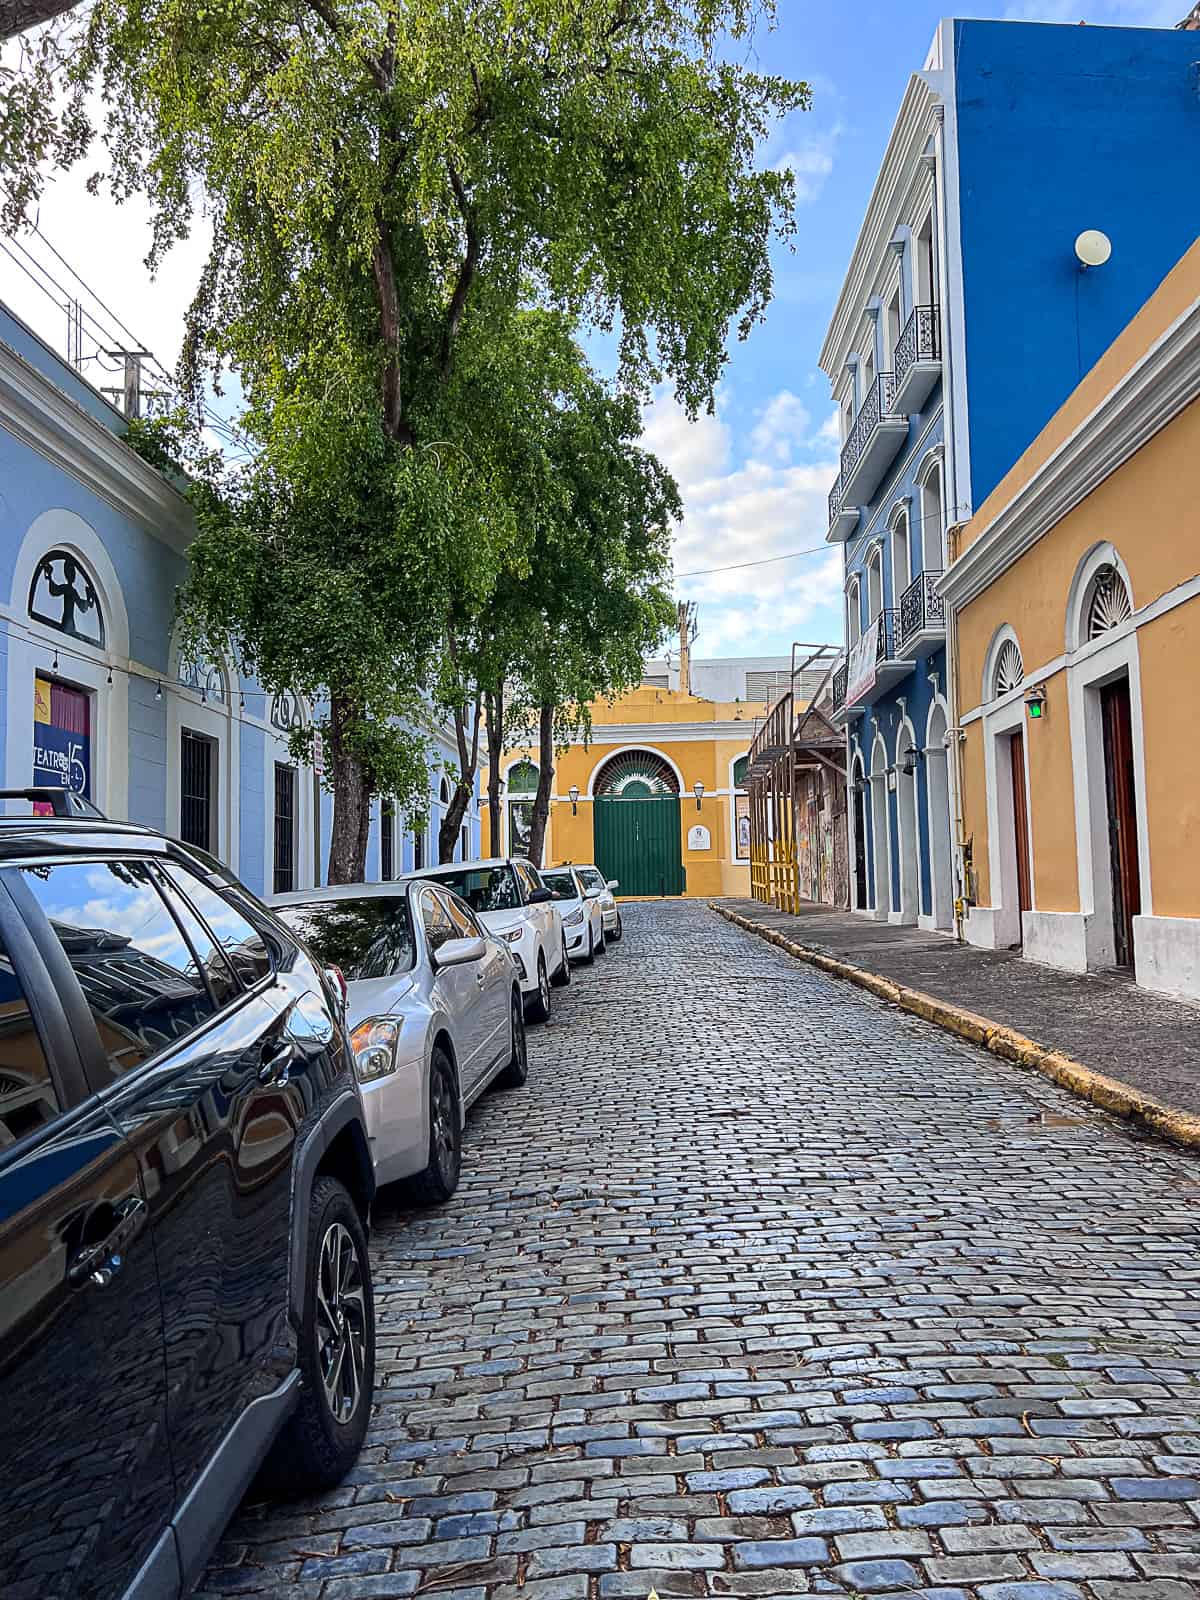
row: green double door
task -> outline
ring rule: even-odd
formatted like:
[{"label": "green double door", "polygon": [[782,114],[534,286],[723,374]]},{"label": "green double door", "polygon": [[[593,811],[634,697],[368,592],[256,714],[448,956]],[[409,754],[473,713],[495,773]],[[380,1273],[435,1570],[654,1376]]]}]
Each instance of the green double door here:
[{"label": "green double door", "polygon": [[594,799],[594,841],[597,864],[606,879],[618,881],[620,895],[670,896],[683,894],[685,885],[681,845],[680,799],[677,794],[623,798],[610,795]]}]

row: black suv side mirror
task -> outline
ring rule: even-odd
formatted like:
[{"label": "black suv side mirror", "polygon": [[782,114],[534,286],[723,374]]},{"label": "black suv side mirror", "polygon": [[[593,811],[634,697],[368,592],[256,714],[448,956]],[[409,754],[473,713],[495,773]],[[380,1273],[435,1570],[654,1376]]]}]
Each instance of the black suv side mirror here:
[{"label": "black suv side mirror", "polygon": [[527,903],[531,905],[541,904],[553,901],[556,897],[549,889],[543,888],[539,888],[529,894]]}]

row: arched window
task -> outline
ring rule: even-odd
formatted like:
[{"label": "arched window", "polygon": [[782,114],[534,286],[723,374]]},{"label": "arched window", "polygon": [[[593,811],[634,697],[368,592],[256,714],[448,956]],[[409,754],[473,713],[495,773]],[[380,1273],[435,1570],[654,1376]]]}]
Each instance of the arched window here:
[{"label": "arched window", "polygon": [[298,729],[303,726],[304,719],[299,698],[292,690],[286,689],[273,696],[270,709],[270,722],[273,727],[286,734]]},{"label": "arched window", "polygon": [[894,516],[891,529],[893,593],[893,604],[897,605],[911,582],[913,565],[910,541],[909,516],[907,508],[902,506]]},{"label": "arched window", "polygon": [[747,754],[737,759],[733,768],[733,784],[736,789],[745,789],[749,762],[749,758]]},{"label": "arched window", "polygon": [[219,664],[210,659],[180,660],[178,674],[179,683],[199,695],[202,700],[225,704],[227,696],[227,682],[224,670]]},{"label": "arched window", "polygon": [[31,619],[67,636],[99,648],[105,645],[104,619],[98,593],[93,580],[75,556],[63,550],[53,550],[43,556],[36,567],[29,594],[28,613]]},{"label": "arched window", "polygon": [[626,751],[611,757],[597,775],[594,786],[595,796],[618,796],[626,799],[679,794],[679,786],[674,771],[664,758],[651,751]]},{"label": "arched window", "polygon": [[531,795],[536,793],[539,774],[537,766],[531,761],[523,759],[512,765],[507,775],[507,787],[510,795]]},{"label": "arched window", "polygon": [[857,643],[862,634],[861,595],[859,579],[856,575],[849,582],[846,593],[848,641],[851,648]]},{"label": "arched window", "polygon": [[930,573],[941,571],[943,564],[943,504],[942,467],[940,459],[936,459],[921,481],[921,524],[918,543],[921,553],[923,570]]},{"label": "arched window", "polygon": [[882,553],[880,545],[876,544],[869,559],[867,569],[868,595],[868,622],[873,624],[883,610],[883,596]]},{"label": "arched window", "polygon": [[993,697],[997,698],[1017,688],[1024,679],[1024,671],[1020,647],[1014,638],[1003,639],[995,660],[992,689]]},{"label": "arched window", "polygon": [[1132,603],[1125,583],[1115,565],[1107,563],[1098,568],[1091,580],[1085,611],[1086,639],[1092,640],[1128,621],[1133,613]]},{"label": "arched window", "polygon": [[449,803],[451,795],[449,780],[444,775],[441,779],[439,789],[439,800],[444,805]]}]

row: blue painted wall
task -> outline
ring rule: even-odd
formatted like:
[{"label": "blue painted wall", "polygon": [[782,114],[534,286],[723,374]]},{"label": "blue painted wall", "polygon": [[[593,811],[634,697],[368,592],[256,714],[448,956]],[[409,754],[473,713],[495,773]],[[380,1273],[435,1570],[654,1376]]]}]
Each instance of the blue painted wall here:
[{"label": "blue painted wall", "polygon": [[[1148,298],[1200,231],[1200,34],[1170,30],[958,21],[954,24],[962,250],[973,503],[977,508],[1087,371]],[[1105,266],[1081,273],[1072,246],[1084,228],[1099,228],[1112,240],[1113,254]]]}]

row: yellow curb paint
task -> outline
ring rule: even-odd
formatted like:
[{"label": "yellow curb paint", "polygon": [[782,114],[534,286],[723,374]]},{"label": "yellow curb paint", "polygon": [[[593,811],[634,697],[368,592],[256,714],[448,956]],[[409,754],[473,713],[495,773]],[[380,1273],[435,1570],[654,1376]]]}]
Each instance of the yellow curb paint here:
[{"label": "yellow curb paint", "polygon": [[883,999],[1013,1063],[1037,1071],[1072,1092],[1109,1111],[1141,1123],[1174,1142],[1200,1149],[1200,1117],[1166,1104],[1121,1081],[1112,1078],[997,1023],[920,991],[908,988],[817,949],[804,946],[725,907],[709,901],[710,908],[735,925],[770,942],[796,958],[844,981],[852,982]]}]

